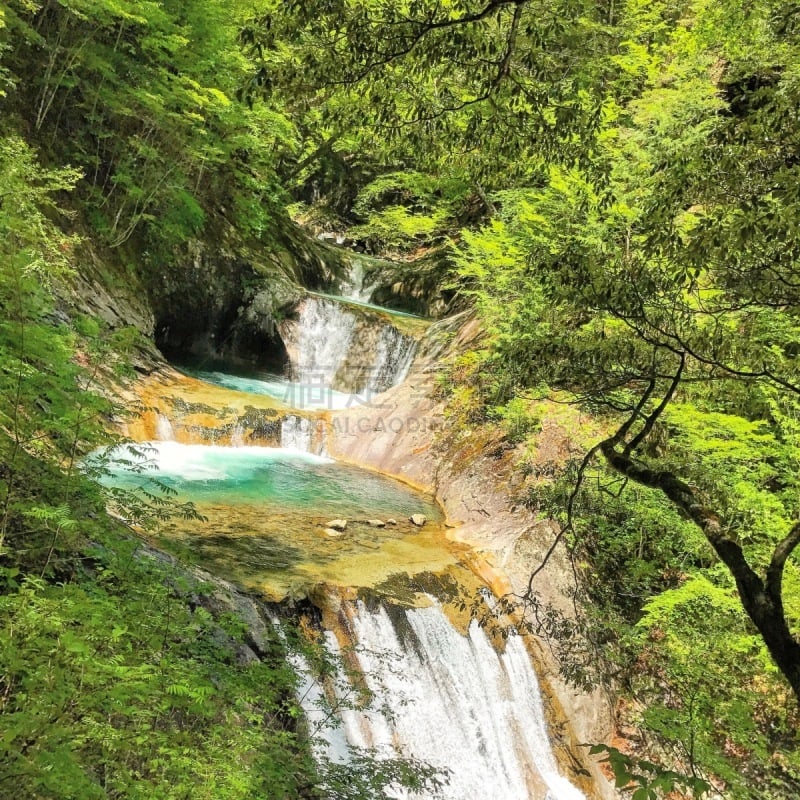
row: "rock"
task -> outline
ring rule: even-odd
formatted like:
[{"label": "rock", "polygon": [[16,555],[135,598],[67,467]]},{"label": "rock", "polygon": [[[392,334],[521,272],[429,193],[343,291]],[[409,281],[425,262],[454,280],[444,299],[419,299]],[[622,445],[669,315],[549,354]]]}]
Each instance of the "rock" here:
[{"label": "rock", "polygon": [[420,527],[424,526],[427,521],[426,516],[421,514],[413,514],[410,518],[410,520],[415,526]]},{"label": "rock", "polygon": [[329,527],[325,527],[323,531],[327,536],[335,538],[341,537],[343,535],[343,531],[334,529]]},{"label": "rock", "polygon": [[393,518],[390,518],[386,520],[386,525],[393,526],[398,525],[397,521]]},{"label": "rock", "polygon": [[328,522],[325,527],[337,531],[344,531],[348,525],[347,520],[343,519],[336,519]]},{"label": "rock", "polygon": [[359,540],[358,543],[359,547],[361,547],[373,550],[378,550],[381,548],[381,544],[376,542],[372,542],[368,540]]},{"label": "rock", "polygon": [[387,524],[383,521],[378,519],[371,519],[367,521],[371,527],[382,528]]}]

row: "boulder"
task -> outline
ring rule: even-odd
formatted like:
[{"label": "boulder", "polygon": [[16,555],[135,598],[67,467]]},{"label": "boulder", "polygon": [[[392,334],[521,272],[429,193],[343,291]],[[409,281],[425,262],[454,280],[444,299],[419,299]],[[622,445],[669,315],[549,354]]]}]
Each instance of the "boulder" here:
[{"label": "boulder", "polygon": [[347,520],[343,519],[336,519],[328,522],[325,526],[326,528],[335,530],[336,531],[344,531],[347,527]]},{"label": "boulder", "polygon": [[424,526],[427,521],[426,516],[421,514],[413,514],[410,518],[410,520],[415,526],[420,527]]},{"label": "boulder", "polygon": [[327,527],[323,532],[328,536],[333,538],[337,538],[343,535],[342,531]]},{"label": "boulder", "polygon": [[382,528],[387,524],[383,521],[378,519],[371,519],[367,521],[371,527]]},{"label": "boulder", "polygon": [[393,518],[390,518],[386,520],[386,525],[393,526],[398,525],[397,520]]}]

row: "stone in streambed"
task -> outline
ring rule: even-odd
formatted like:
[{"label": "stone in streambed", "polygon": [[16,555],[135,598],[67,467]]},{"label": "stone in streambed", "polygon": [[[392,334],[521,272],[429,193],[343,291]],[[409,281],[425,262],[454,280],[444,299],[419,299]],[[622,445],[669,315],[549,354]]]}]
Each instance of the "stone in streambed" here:
[{"label": "stone in streambed", "polygon": [[393,518],[390,518],[386,520],[386,525],[391,526],[395,526],[399,523],[396,522],[398,521]]},{"label": "stone in streambed", "polygon": [[358,540],[357,544],[361,547],[366,548],[372,550],[378,550],[381,548],[381,544],[377,542],[373,542],[368,540]]},{"label": "stone in streambed", "polygon": [[328,537],[337,538],[343,536],[343,531],[334,529],[329,527],[325,527],[323,531]]},{"label": "stone in streambed", "polygon": [[332,529],[336,531],[344,531],[347,527],[347,520],[343,519],[336,519],[328,522],[325,527],[328,529]]},{"label": "stone in streambed", "polygon": [[386,523],[379,519],[370,519],[366,522],[372,527],[381,528],[385,527]]},{"label": "stone in streambed", "polygon": [[426,516],[421,514],[413,514],[410,518],[410,520],[415,526],[420,527],[424,526],[426,524],[427,520]]}]

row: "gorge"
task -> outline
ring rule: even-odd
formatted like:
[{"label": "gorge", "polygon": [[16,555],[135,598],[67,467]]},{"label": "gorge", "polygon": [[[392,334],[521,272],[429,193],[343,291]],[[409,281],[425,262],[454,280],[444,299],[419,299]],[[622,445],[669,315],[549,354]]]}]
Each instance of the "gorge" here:
[{"label": "gorge", "polygon": [[[485,632],[467,610],[478,598],[491,609],[492,591],[504,588],[502,573],[483,562],[487,558],[459,539],[458,525],[447,522],[441,509],[428,486],[406,474],[383,478],[372,463],[331,458],[343,438],[357,449],[376,434],[369,414],[385,412],[384,391],[407,394],[406,378],[430,366],[431,339],[453,322],[436,323],[371,304],[357,273],[345,281],[349,295],[306,294],[278,326],[289,358],[285,376],[265,373],[237,375],[196,362],[183,375],[165,366],[148,378],[140,392],[143,415],[127,424],[127,432],[142,444],[132,455],[122,448],[123,461],[135,460],[136,471],[115,463],[112,450],[106,483],[130,490],[156,481],[167,485],[179,501],[191,501],[205,520],[171,522],[154,541],[211,573],[280,605],[289,599],[316,604],[323,645],[336,670],[333,678],[320,679],[299,653],[291,657],[302,678],[301,700],[321,757],[345,762],[352,747],[385,758],[411,758],[439,770],[446,784],[440,796],[454,800],[482,800],[499,791],[510,800],[577,800],[606,796],[602,778],[570,736],[559,740],[560,767],[553,753],[550,725],[565,725],[560,704],[553,696],[543,700],[535,668],[537,649],[526,645],[507,619],[505,637]],[[411,427],[431,448],[437,427],[426,428],[412,404],[403,418],[395,412],[381,429],[396,434]],[[366,709],[340,702],[363,682],[373,700]],[[395,785],[390,796],[418,797]],[[398,453],[409,468],[415,457]]]},{"label": "gorge", "polygon": [[0,800],[384,800],[388,797],[568,800],[793,800],[800,795],[800,158],[800,7],[771,0],[630,0],[594,3],[566,0],[0,0]]}]

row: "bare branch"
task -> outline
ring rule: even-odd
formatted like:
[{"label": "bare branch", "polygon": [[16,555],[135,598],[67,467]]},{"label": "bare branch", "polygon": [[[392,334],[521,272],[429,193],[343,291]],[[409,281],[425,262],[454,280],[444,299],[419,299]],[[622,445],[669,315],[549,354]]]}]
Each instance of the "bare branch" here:
[{"label": "bare branch", "polygon": [[567,523],[560,529],[551,545],[540,563],[532,573],[529,578],[526,596],[530,597],[533,593],[533,583],[536,577],[546,566],[567,531],[572,530],[572,522],[574,515],[574,504],[582,486],[586,471],[591,461],[599,450],[603,443],[599,443],[590,449],[585,455],[578,470],[577,478],[567,503]]}]

